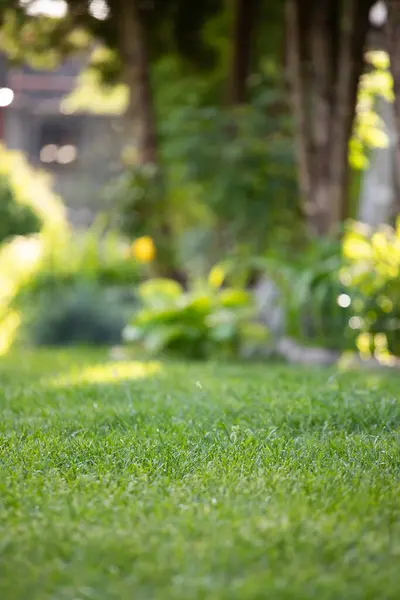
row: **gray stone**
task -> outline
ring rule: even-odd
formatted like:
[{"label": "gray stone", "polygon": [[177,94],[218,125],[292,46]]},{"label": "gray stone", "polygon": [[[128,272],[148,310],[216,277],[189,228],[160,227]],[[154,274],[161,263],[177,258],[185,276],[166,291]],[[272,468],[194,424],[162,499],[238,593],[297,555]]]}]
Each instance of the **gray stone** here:
[{"label": "gray stone", "polygon": [[270,330],[271,338],[275,341],[284,334],[285,326],[285,311],[282,299],[282,295],[276,283],[269,276],[264,276],[255,287],[254,294],[258,317],[258,320]]},{"label": "gray stone", "polygon": [[310,347],[302,346],[292,339],[283,336],[277,343],[276,348],[276,353],[288,362],[293,364],[308,365],[316,365],[327,366],[336,364],[340,357],[340,353],[335,351],[317,347]]}]

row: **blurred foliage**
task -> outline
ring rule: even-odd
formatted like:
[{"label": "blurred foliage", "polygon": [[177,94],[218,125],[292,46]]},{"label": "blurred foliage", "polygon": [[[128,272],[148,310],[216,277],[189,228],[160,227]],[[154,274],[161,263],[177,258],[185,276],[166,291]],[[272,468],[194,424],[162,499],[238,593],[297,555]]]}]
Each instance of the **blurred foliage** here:
[{"label": "blurred foliage", "polygon": [[[88,319],[87,342],[94,342],[96,334],[105,342],[105,329],[110,330],[112,323],[120,323],[122,315],[126,323],[127,313],[131,314],[134,301],[134,288],[140,277],[139,265],[133,256],[131,246],[114,232],[105,230],[104,223],[100,220],[89,230],[81,234],[74,232],[65,224],[63,229],[42,231],[38,236],[19,237],[0,247],[0,346],[4,352],[16,336],[35,341],[50,340],[50,329],[57,324],[58,328],[54,335],[60,341],[67,342],[62,336],[68,333],[67,323],[76,322],[76,330],[79,322]],[[100,312],[106,313],[108,309],[110,313],[109,320],[104,317],[104,329],[101,323]],[[105,294],[114,294],[112,302],[104,302]],[[71,324],[71,342],[78,335]],[[93,314],[92,322],[87,316],[91,302]],[[101,290],[98,295],[98,307],[95,290]],[[46,325],[46,315],[50,319]],[[120,316],[116,320],[115,313]]]},{"label": "blurred foliage", "polygon": [[176,62],[167,59],[160,67],[170,85],[162,86],[158,95],[159,129],[161,168],[151,165],[139,166],[135,165],[135,156],[125,156],[126,162],[131,164],[119,178],[111,183],[105,191],[112,204],[120,208],[119,215],[114,215],[114,221],[128,236],[150,235],[165,254],[170,243],[169,253],[179,264],[173,265],[203,277],[210,266],[243,245],[248,245],[252,252],[261,252],[277,243],[290,243],[299,234],[302,227],[298,201],[292,139],[292,128],[282,80],[266,63],[260,73],[252,78],[251,88],[252,100],[249,105],[235,109],[206,104],[208,83],[200,78],[181,79]]},{"label": "blurred foliage", "polygon": [[340,270],[343,264],[340,241],[333,239],[314,239],[299,248],[296,254],[270,252],[265,257],[249,259],[248,263],[271,278],[279,288],[285,315],[285,327],[286,335],[295,339],[306,346],[318,346],[338,351],[351,350],[355,348],[355,334],[349,327],[349,320],[352,314],[348,307],[339,306],[338,299],[347,290],[339,277]]},{"label": "blurred foliage", "polygon": [[21,152],[7,150],[4,146],[0,145],[0,191],[1,208],[0,241],[13,234],[12,229],[16,227],[15,235],[22,235],[36,232],[43,228],[55,230],[63,227],[66,221],[65,209],[61,199],[52,191],[50,179],[48,175],[33,168]]},{"label": "blurred foliage", "polygon": [[[152,279],[140,286],[142,308],[127,331],[152,352],[170,351],[201,358],[222,354],[235,356],[252,334],[261,344],[265,333],[256,324],[250,288],[264,270],[279,284],[286,313],[287,333],[306,343],[345,351],[355,345],[382,348],[383,334],[387,351],[399,354],[398,325],[398,273],[392,263],[398,247],[393,233],[381,232],[361,240],[370,253],[368,260],[354,253],[361,234],[355,228],[346,232],[343,255],[340,242],[332,240],[306,241],[304,218],[300,210],[293,150],[293,130],[283,73],[281,52],[284,32],[283,3],[260,2],[245,105],[232,107],[227,97],[227,81],[232,59],[231,13],[220,0],[207,0],[195,5],[185,0],[159,0],[139,4],[150,45],[152,103],[156,112],[158,165],[141,165],[133,147],[123,155],[124,172],[104,190],[112,207],[108,231],[102,222],[83,235],[73,234],[65,224],[64,210],[43,178],[32,171],[20,156],[2,152],[0,190],[8,199],[9,189],[22,205],[30,206],[44,225],[40,235],[2,247],[0,253],[0,316],[5,330],[14,331],[28,316],[33,340],[65,343],[81,339],[79,322],[87,322],[86,341],[105,340],[119,321],[111,310],[107,321],[106,287],[135,287],[144,276],[184,274],[185,288],[169,279]],[[90,5],[68,0],[71,13],[61,20],[28,18],[16,1],[8,3],[14,10],[5,15],[1,42],[13,61],[29,59],[32,64],[53,67],[65,56],[80,48],[91,52],[88,67],[79,78],[77,89],[62,104],[67,113],[89,109],[102,114],[121,114],[129,103],[129,89],[122,83],[123,59],[118,42],[123,3],[109,0],[110,17],[99,21],[90,12]],[[354,131],[348,155],[353,169],[366,169],[369,149],[385,145],[386,137],[375,107],[379,95],[391,102],[393,93],[387,55],[383,52],[368,52],[369,68],[361,79]],[[212,265],[223,261],[223,269],[213,269],[206,284],[203,280]],[[223,288],[229,262],[231,288]],[[14,226],[15,233],[29,233],[32,229]],[[132,246],[121,240],[120,234],[136,241]],[[88,316],[93,302],[93,320]]]},{"label": "blurred foliage", "polygon": [[366,356],[373,354],[383,360],[390,358],[390,354],[400,357],[400,218],[395,229],[385,226],[374,232],[364,225],[356,223],[349,227],[343,242],[343,252],[345,264],[340,273],[340,279],[348,289],[348,294],[351,298],[352,312],[353,316],[350,324],[357,333],[357,346],[360,352]]},{"label": "blurred foliage", "polygon": [[142,307],[137,313],[131,324],[125,331],[125,339],[130,342],[140,342],[149,354],[172,353],[189,358],[199,359],[237,357],[248,344],[254,345],[262,344],[267,337],[266,329],[255,322],[255,313],[251,295],[244,290],[227,287],[221,288],[224,275],[213,269],[207,282],[197,280],[187,292],[175,280],[161,279],[152,279],[139,286],[139,296]]},{"label": "blurred foliage", "polygon": [[20,311],[13,306],[14,300],[20,289],[35,276],[38,269],[42,247],[40,236],[27,238],[23,237],[16,237],[0,246],[0,354],[4,354],[13,343],[21,323],[21,316]]},{"label": "blurred foliage", "polygon": [[117,203],[117,210],[112,212],[113,221],[124,234],[130,237],[142,236],[149,232],[153,236],[163,224],[163,213],[164,192],[159,175],[159,171],[156,165],[146,164],[127,168],[125,172],[107,186],[106,195]]},{"label": "blurred foliage", "polygon": [[78,75],[74,90],[62,101],[62,108],[67,114],[77,112],[87,112],[105,115],[123,115],[129,103],[129,89],[118,77],[120,66],[115,52],[105,46],[97,46],[91,53],[87,67]]},{"label": "blurred foliage", "polygon": [[[58,240],[66,226],[65,210],[61,199],[52,191],[49,177],[31,167],[21,153],[7,150],[0,145],[0,179],[3,192],[1,207],[3,211],[1,227],[4,233],[0,250],[0,353],[7,351],[15,336],[21,323],[21,315],[13,306],[13,301],[20,289],[35,276],[38,270],[43,250],[45,239]],[[19,225],[19,231],[13,223],[14,230],[11,231],[10,214],[7,210],[7,202],[10,202],[10,196],[17,205],[26,208],[25,216],[29,217],[23,228]],[[31,231],[41,230],[36,235],[24,236],[20,234],[28,234]],[[16,234],[13,238],[10,234]]]},{"label": "blurred foliage", "polygon": [[[151,70],[152,87],[155,91],[153,100],[160,120],[166,117],[178,106],[198,106],[205,103],[216,103],[220,98],[220,88],[224,78],[221,68],[218,64],[210,71],[204,72],[186,68],[180,57],[175,54],[168,54],[159,58]],[[129,101],[129,88],[119,77],[111,75],[116,70],[116,52],[104,46],[96,46],[92,52],[87,66],[78,76],[74,90],[63,100],[63,107],[68,112],[83,112],[120,115],[125,112]],[[216,27],[211,28],[209,23],[208,29],[216,40],[213,44],[217,47],[223,45],[228,46],[225,39],[223,43],[218,39],[219,33]]]},{"label": "blurred foliage", "polygon": [[393,82],[390,70],[390,63],[388,54],[383,51],[370,51],[366,53],[366,58],[369,68],[360,78],[353,135],[350,142],[349,151],[349,158],[351,166],[355,169],[364,169],[368,167],[368,153],[371,148],[385,147],[388,142],[383,123],[376,111],[377,98],[381,97],[389,102],[393,102]]},{"label": "blurred foliage", "polygon": [[24,333],[29,342],[35,345],[58,346],[77,344],[95,344],[102,345],[119,343],[122,338],[122,332],[126,323],[124,311],[120,299],[107,293],[106,289],[98,283],[83,280],[70,284],[63,282],[54,282],[54,285],[43,288],[27,303],[24,313]]},{"label": "blurred foliage", "polygon": [[8,180],[3,174],[0,174],[0,243],[16,235],[25,235],[38,232],[41,226],[41,222],[38,216],[31,207],[20,203],[15,196]]},{"label": "blurred foliage", "polygon": [[[308,257],[308,264],[303,264],[304,270],[300,271],[291,290],[288,303],[288,317],[288,333],[294,333],[297,338],[309,344],[339,351],[355,350],[355,335],[349,324],[352,314],[352,308],[347,305],[345,289],[339,278],[340,255],[334,248],[331,256],[318,256],[311,252]],[[313,255],[316,262],[312,262]],[[296,308],[300,306],[300,313]]]},{"label": "blurred foliage", "polygon": [[[121,26],[126,16],[126,6],[118,0],[107,0],[108,15],[104,18],[96,18],[93,2],[76,2],[76,0],[65,0],[67,10],[64,15],[56,19],[46,14],[46,5],[35,13],[26,10],[26,3],[15,0],[3,0],[2,28],[1,45],[14,62],[28,61],[37,68],[54,68],[64,57],[90,46],[94,39],[116,53],[114,59],[112,69],[109,61],[98,61],[98,67],[106,82],[113,83],[120,78],[124,67],[120,41]],[[205,0],[195,5],[184,0],[153,0],[149,2],[140,2],[137,7],[141,23],[149,40],[149,53],[151,62],[168,53],[178,54],[189,67],[208,68],[215,63],[215,49],[204,34],[204,26],[225,11],[224,3],[220,0]]]},{"label": "blurred foliage", "polygon": [[[164,149],[164,154],[171,165],[171,177],[180,193],[186,188],[188,194],[196,194],[197,203],[201,203],[213,217],[216,229],[213,241],[220,253],[231,251],[237,243],[246,242],[252,246],[253,251],[259,251],[265,248],[268,242],[267,237],[280,224],[290,225],[290,220],[296,216],[296,184],[290,134],[278,117],[266,119],[267,108],[247,107],[233,112],[215,108],[205,108],[197,111],[181,110],[165,123],[164,134],[167,138]],[[183,201],[178,198],[177,210],[181,207]]]},{"label": "blurred foliage", "polygon": [[[157,166],[148,163],[125,169],[127,170],[107,186],[106,192],[108,199],[115,207],[110,216],[111,227],[118,229],[125,237],[151,240],[151,255],[148,260],[139,260],[139,262],[154,262],[152,271],[160,275],[168,274],[174,271],[177,265],[177,260],[175,254],[176,232],[171,229],[171,206],[169,205],[163,178]],[[134,246],[136,252],[139,246]]]},{"label": "blurred foliage", "polygon": [[[310,243],[296,256],[287,257],[272,255],[262,258],[252,257],[247,263],[265,272],[276,282],[280,290],[286,316],[286,334],[306,345],[319,346],[340,351],[357,351],[365,358],[373,355],[380,361],[389,364],[393,356],[400,356],[400,219],[396,230],[385,225],[376,232],[358,222],[348,224],[342,240],[316,240]],[[241,273],[237,265],[235,273]]]},{"label": "blurred foliage", "polygon": [[63,233],[54,238],[49,234],[44,240],[39,271],[31,283],[32,291],[52,284],[52,281],[74,282],[83,280],[97,282],[104,285],[131,286],[139,280],[139,268],[136,260],[132,257],[129,243],[112,230],[107,230],[103,217],[99,217],[95,223],[87,230],[83,232],[76,232],[66,227]]}]

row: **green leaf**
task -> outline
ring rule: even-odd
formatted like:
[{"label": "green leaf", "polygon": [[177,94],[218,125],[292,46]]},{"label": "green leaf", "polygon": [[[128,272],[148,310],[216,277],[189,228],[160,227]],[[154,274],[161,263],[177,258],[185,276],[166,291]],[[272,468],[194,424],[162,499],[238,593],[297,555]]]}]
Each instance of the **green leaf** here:
[{"label": "green leaf", "polygon": [[251,297],[246,291],[238,289],[232,288],[228,288],[221,291],[218,298],[220,304],[224,307],[232,307],[230,308],[239,307],[243,307],[251,305]]},{"label": "green leaf", "polygon": [[233,321],[229,322],[223,322],[216,325],[210,329],[210,338],[217,342],[226,342],[233,341],[238,332],[237,324]]},{"label": "green leaf", "polygon": [[146,351],[152,354],[157,354],[167,349],[171,342],[177,339],[184,334],[184,327],[180,325],[160,325],[157,327],[150,331],[144,338],[144,347]]},{"label": "green leaf", "polygon": [[158,278],[156,279],[152,279],[142,284],[139,288],[139,296],[145,306],[149,308],[163,308],[169,306],[173,306],[176,302],[184,293],[183,287],[178,282],[168,279]]},{"label": "green leaf", "polygon": [[270,336],[270,332],[266,327],[261,324],[254,322],[248,322],[240,325],[239,333],[241,338],[243,342],[247,342],[262,343],[268,340]]}]

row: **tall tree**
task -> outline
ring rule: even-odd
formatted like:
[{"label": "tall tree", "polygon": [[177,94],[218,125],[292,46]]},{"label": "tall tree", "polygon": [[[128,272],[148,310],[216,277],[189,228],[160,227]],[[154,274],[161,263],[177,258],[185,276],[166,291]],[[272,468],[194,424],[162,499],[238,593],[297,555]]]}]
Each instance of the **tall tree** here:
[{"label": "tall tree", "polygon": [[139,161],[143,164],[158,164],[158,158],[157,137],[151,83],[148,38],[148,34],[138,6],[137,0],[130,0],[130,2],[122,2],[120,10],[118,44],[119,54],[122,65],[122,76],[130,91],[127,112],[128,122],[134,130],[129,132],[130,139],[137,139]]},{"label": "tall tree", "polygon": [[354,118],[359,78],[363,68],[364,49],[369,25],[369,12],[374,0],[326,0],[322,2],[315,0],[286,0],[287,36],[287,52],[294,113],[296,118],[299,183],[304,202],[304,208],[311,230],[318,235],[323,235],[333,230],[347,215],[348,174],[348,146]]}]

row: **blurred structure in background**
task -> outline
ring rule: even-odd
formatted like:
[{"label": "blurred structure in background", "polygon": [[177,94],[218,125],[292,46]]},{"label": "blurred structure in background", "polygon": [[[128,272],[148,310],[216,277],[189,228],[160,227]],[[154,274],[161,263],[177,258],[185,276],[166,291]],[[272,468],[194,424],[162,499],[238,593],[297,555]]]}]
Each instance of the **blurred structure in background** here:
[{"label": "blurred structure in background", "polygon": [[[101,190],[108,181],[117,174],[120,168],[121,146],[118,117],[81,112],[69,115],[63,106],[63,99],[73,91],[78,76],[85,66],[85,57],[67,59],[56,71],[36,70],[27,66],[7,69],[7,60],[1,55],[0,60],[0,135],[8,148],[22,151],[32,165],[46,170],[52,175],[55,191],[61,195],[65,201],[72,224],[79,226],[85,226],[91,223],[96,212],[103,208]],[[7,104],[3,103],[11,99]]]}]

